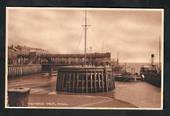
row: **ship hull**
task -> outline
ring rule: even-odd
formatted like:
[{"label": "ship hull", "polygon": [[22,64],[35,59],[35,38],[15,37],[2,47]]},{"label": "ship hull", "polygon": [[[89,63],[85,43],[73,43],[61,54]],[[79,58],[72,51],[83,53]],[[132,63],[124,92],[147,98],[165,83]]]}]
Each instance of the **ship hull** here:
[{"label": "ship hull", "polygon": [[114,74],[113,76],[116,82],[117,81],[130,82],[131,82],[135,81],[135,77],[134,79],[133,75],[128,74],[130,75],[126,74]]},{"label": "ship hull", "polygon": [[155,75],[149,74],[151,75],[148,74],[143,75],[145,76],[144,81],[145,81],[155,86],[160,87],[161,87],[161,76],[159,74]]},{"label": "ship hull", "polygon": [[152,65],[154,66],[149,66],[141,67],[140,71],[140,75],[143,80],[155,86],[160,87],[161,87],[161,71],[156,68],[156,66]]}]

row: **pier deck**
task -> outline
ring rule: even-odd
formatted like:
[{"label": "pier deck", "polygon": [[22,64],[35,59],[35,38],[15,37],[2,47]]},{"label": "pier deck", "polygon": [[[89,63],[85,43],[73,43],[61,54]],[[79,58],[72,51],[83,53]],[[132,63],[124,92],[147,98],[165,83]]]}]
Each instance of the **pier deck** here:
[{"label": "pier deck", "polygon": [[27,76],[19,77],[21,78],[10,79],[8,82],[8,89],[12,88],[27,87],[31,88],[29,99],[29,104],[28,102],[29,107],[90,107],[115,108],[133,108],[137,107],[142,108],[160,108],[161,100],[161,89],[154,86],[145,82],[140,81],[136,82],[116,82],[116,89],[112,91],[108,92],[100,93],[94,93],[78,94],[70,93],[64,92],[66,93],[56,92],[56,89],[55,91],[57,77],[55,76],[51,76],[51,77],[47,74],[45,73],[41,73],[43,74],[35,74]]}]

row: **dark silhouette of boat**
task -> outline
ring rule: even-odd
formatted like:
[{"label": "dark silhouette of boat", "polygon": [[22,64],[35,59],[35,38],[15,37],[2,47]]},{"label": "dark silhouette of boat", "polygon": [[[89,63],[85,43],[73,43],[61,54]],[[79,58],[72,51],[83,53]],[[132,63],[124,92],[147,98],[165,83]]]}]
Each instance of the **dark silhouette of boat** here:
[{"label": "dark silhouette of boat", "polygon": [[140,75],[143,80],[149,83],[158,87],[161,87],[161,71],[159,67],[153,63],[154,54],[152,54],[151,57],[151,64],[147,66],[142,66],[140,69]]},{"label": "dark silhouette of boat", "polygon": [[117,73],[119,74],[115,74],[113,75],[115,79],[115,81],[129,82],[137,81],[136,80],[136,79],[133,74],[127,73]]},{"label": "dark silhouette of boat", "polygon": [[140,74],[144,81],[145,81],[152,84],[153,85],[158,86],[156,87],[161,87],[161,71],[159,71],[156,67],[156,65],[152,66],[145,66],[141,67],[140,72]]},{"label": "dark silhouette of boat", "polygon": [[126,71],[126,66],[121,66],[118,61],[119,61],[117,58],[117,63],[114,65],[112,71],[113,69],[113,76],[116,82],[117,81],[128,82],[132,82],[140,79],[137,78],[137,75],[131,73]]}]

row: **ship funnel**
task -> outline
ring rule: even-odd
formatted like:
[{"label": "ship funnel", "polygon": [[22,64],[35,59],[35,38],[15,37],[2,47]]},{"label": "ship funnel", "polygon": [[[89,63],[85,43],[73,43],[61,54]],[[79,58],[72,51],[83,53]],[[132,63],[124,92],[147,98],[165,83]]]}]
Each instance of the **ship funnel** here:
[{"label": "ship funnel", "polygon": [[154,63],[154,54],[151,54],[151,64],[153,67]]}]

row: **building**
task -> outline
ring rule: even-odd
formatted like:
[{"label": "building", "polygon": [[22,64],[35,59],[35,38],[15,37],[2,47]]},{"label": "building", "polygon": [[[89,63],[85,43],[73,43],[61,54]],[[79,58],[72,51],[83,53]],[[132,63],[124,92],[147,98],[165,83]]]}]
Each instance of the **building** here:
[{"label": "building", "polygon": [[[85,62],[84,54],[45,54],[47,55],[42,55],[41,57],[43,61],[42,64],[48,64],[50,63],[63,66],[64,65],[83,65]],[[111,65],[111,54],[108,52],[104,53],[88,53],[86,56],[86,65],[99,66]]]},{"label": "building", "polygon": [[29,64],[35,64],[33,63],[38,64],[36,63],[40,64],[41,63],[40,60],[41,59],[40,56],[49,53],[45,50],[40,48],[34,48],[26,46],[16,45],[17,46],[12,45],[8,47],[8,64],[14,65]]}]

